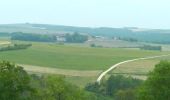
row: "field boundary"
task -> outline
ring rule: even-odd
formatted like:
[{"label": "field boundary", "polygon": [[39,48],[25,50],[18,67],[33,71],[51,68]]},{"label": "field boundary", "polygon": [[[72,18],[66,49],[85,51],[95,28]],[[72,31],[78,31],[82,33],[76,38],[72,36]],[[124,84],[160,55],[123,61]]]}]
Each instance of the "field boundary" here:
[{"label": "field boundary", "polygon": [[28,72],[35,73],[50,74],[55,74],[69,76],[77,76],[88,77],[97,76],[103,71],[99,70],[92,70],[94,71],[88,70],[84,71],[78,70],[66,69],[52,68],[39,66],[31,65],[22,64],[18,64],[16,65],[21,66]]},{"label": "field boundary", "polygon": [[6,45],[11,44],[11,42],[5,41],[0,41],[0,45]]},{"label": "field boundary", "polygon": [[163,57],[168,56],[170,56],[170,54],[165,55],[153,56],[148,57],[138,58],[124,61],[118,63],[112,66],[108,69],[100,74],[98,78],[97,79],[97,83],[101,84],[100,83],[101,81],[104,76],[109,72],[116,68],[120,65],[126,63],[135,61],[139,60],[143,60],[150,59]]}]

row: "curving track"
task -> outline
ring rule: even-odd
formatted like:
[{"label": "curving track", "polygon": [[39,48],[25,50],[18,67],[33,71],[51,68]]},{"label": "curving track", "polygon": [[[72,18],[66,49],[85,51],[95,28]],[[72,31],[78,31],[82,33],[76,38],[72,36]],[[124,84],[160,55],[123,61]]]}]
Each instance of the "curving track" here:
[{"label": "curving track", "polygon": [[98,81],[99,85],[102,79],[107,73],[116,68],[120,65],[126,63],[135,61],[139,60],[143,60],[150,59],[163,57],[168,56],[170,56],[170,54],[165,55],[153,56],[150,57],[138,58],[130,60],[123,61],[116,64],[112,66],[108,69],[100,74],[100,75],[97,79],[97,83]]}]

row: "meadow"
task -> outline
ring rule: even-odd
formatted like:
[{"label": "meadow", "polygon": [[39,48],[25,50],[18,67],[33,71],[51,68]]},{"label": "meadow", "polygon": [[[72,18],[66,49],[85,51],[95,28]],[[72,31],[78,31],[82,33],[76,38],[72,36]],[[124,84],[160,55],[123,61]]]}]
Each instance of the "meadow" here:
[{"label": "meadow", "polygon": [[158,64],[161,60],[165,60],[169,61],[170,60],[170,56],[166,56],[168,57],[153,58],[155,59],[140,60],[136,61],[127,63],[120,65],[110,73],[108,74],[114,74],[118,75],[119,74],[127,76],[132,76],[136,78],[145,80],[147,77],[149,72],[153,70],[156,64]]},{"label": "meadow", "polygon": [[[6,42],[17,43],[32,43],[32,47],[28,48],[29,49],[20,50],[8,51],[0,52],[0,60],[5,60],[13,62],[19,64],[25,68],[28,72],[44,74],[53,74],[62,75],[66,76],[66,80],[81,87],[83,87],[87,84],[96,81],[96,80],[100,73],[108,68],[113,65],[117,63],[125,60],[137,58],[151,56],[166,54],[170,52],[150,51],[135,49],[113,48],[94,48],[85,46],[75,45],[66,44],[64,45],[60,45],[56,43],[31,42],[15,41],[11,41],[7,39],[9,38],[3,38],[3,40],[1,40],[1,43]],[[141,78],[145,78],[148,71],[152,69],[154,65],[160,61],[160,59],[155,59],[151,60],[143,60],[136,62],[129,63],[120,66],[112,72],[109,74],[121,74],[132,75]]]},{"label": "meadow", "polygon": [[130,50],[118,48],[100,48],[80,47],[63,45],[59,45],[52,43],[44,43],[32,42],[33,46],[32,47],[25,50],[20,50],[10,51],[0,52],[0,59],[3,60],[8,60],[16,63],[23,64],[40,66],[44,67],[48,67],[66,69],[85,70],[104,70],[108,68],[110,66],[121,61],[122,61],[135,58],[148,56],[165,54],[169,52],[148,51],[134,50]]}]

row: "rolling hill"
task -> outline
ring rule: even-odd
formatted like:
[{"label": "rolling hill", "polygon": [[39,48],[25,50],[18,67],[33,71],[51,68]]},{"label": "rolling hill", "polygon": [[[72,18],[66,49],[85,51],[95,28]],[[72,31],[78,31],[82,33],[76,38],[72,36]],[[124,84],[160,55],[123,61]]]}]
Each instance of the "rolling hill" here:
[{"label": "rolling hill", "polygon": [[126,38],[124,39],[129,38],[135,39],[142,42],[149,42],[156,43],[169,44],[170,42],[169,37],[170,39],[170,30],[156,29],[142,29],[134,27],[117,28],[101,27],[97,28],[83,27],[65,26],[61,25],[57,25],[39,24],[35,24],[25,23],[23,24],[1,24],[0,27],[0,32],[10,32],[8,33],[17,32],[33,33],[46,34],[53,34],[70,33],[77,32],[87,34],[94,36],[102,36],[111,38],[113,37]]}]

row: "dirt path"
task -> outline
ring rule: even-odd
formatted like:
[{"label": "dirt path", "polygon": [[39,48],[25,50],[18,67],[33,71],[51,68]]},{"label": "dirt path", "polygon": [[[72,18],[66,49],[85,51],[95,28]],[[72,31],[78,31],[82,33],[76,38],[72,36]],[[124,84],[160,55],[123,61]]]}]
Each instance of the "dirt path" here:
[{"label": "dirt path", "polygon": [[78,76],[87,77],[98,76],[102,71],[101,70],[89,71],[74,70],[64,69],[53,68],[45,67],[36,66],[32,65],[18,64],[18,65],[23,67],[26,71],[36,73],[51,74],[56,74],[70,76]]},{"label": "dirt path", "polygon": [[170,54],[165,55],[155,56],[150,57],[138,58],[130,60],[123,61],[116,64],[112,66],[108,69],[100,74],[100,75],[97,79],[97,81],[100,85],[100,82],[105,75],[112,70],[116,68],[120,65],[126,63],[135,61],[139,60],[143,60],[156,58],[165,57],[166,56],[170,56]]}]

